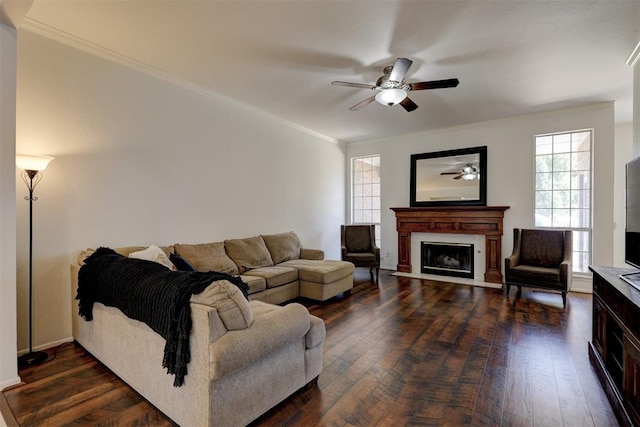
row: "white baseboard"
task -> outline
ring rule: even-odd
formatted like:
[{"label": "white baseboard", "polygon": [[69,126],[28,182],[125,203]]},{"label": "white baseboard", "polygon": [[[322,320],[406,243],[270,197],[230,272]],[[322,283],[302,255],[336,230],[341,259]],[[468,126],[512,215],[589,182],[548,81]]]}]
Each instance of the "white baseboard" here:
[{"label": "white baseboard", "polygon": [[571,292],[576,292],[593,294],[592,280],[592,276],[574,276],[572,280],[572,285]]},{"label": "white baseboard", "polygon": [[4,390],[4,389],[21,383],[22,382],[20,377],[16,377],[11,379],[0,382],[0,391]]},{"label": "white baseboard", "polygon": [[[52,342],[34,347],[33,350],[35,351],[39,351],[49,349],[65,343],[73,342],[75,338],[71,337],[68,337],[63,339]],[[28,353],[30,349],[25,349],[18,351],[18,356],[20,356]]]}]

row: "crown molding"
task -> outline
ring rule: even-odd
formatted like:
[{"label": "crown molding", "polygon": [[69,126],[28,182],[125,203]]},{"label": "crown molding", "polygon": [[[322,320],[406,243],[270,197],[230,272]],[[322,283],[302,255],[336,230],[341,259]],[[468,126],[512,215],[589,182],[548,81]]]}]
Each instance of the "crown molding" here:
[{"label": "crown molding", "polygon": [[630,66],[635,66],[638,61],[640,58],[640,42],[638,42],[634,49],[627,59],[625,63]]},{"label": "crown molding", "polygon": [[63,31],[31,18],[26,17],[19,26],[19,30],[25,30],[74,48],[135,70],[203,96],[227,102],[261,115],[268,117],[286,126],[312,136],[335,144],[342,145],[341,141],[304,127],[233,98],[218,93],[201,86],[175,76],[167,72],[135,59]]}]

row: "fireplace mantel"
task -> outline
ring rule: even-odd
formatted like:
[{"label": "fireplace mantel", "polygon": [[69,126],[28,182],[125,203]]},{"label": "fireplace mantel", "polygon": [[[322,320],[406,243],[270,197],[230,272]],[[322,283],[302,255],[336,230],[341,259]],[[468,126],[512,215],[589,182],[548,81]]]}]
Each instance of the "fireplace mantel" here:
[{"label": "fireplace mantel", "polygon": [[441,207],[390,208],[395,212],[398,235],[398,258],[397,271],[410,273],[412,269],[411,262],[411,232],[432,233],[445,233],[485,235],[486,255],[484,281],[491,283],[503,283],[501,267],[502,262],[501,247],[501,240],[503,232],[503,224],[504,212],[510,206],[449,206]]}]

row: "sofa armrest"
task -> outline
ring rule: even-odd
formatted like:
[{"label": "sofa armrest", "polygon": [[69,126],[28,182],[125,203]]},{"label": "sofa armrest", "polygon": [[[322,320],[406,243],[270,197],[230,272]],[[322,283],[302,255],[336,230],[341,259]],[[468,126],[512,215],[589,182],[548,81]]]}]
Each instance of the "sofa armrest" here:
[{"label": "sofa armrest", "polygon": [[376,261],[379,265],[380,263],[380,248],[376,246],[373,249],[375,255]]},{"label": "sofa armrest", "polygon": [[512,254],[511,256],[505,258],[505,275],[508,275],[511,269],[519,265],[519,254],[515,255]]},{"label": "sofa armrest", "polygon": [[326,330],[325,325],[323,320],[315,316],[310,316],[310,329],[305,338],[306,349],[314,348],[323,343],[326,337]]},{"label": "sofa armrest", "polygon": [[211,379],[218,379],[244,368],[270,355],[291,342],[299,341],[304,343],[305,337],[310,328],[310,315],[305,307],[297,303],[292,303],[283,307],[255,316],[253,324],[249,328],[236,331],[230,331],[210,346]]},{"label": "sofa armrest", "polygon": [[521,234],[521,230],[517,228],[514,228],[513,233],[513,250],[510,256],[505,258],[505,276],[508,280],[508,275],[511,269],[519,265],[520,264],[520,260]]},{"label": "sofa armrest", "polygon": [[314,249],[301,248],[300,253],[300,259],[315,260],[323,260],[324,258],[324,250]]},{"label": "sofa armrest", "polygon": [[573,275],[572,270],[572,264],[569,262],[564,262],[560,264],[560,274],[561,282],[567,283],[566,284],[566,289],[567,293],[571,289],[572,285],[572,279]]}]

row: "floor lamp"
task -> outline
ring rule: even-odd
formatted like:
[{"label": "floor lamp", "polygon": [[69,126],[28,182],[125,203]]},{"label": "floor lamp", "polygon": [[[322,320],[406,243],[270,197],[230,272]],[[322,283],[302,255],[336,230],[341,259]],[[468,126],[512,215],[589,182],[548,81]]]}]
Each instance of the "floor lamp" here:
[{"label": "floor lamp", "polygon": [[28,187],[29,195],[25,196],[25,200],[29,201],[29,296],[29,352],[19,357],[18,362],[19,367],[24,367],[39,364],[48,358],[47,352],[39,351],[34,352],[32,347],[33,313],[32,265],[33,241],[33,203],[38,198],[33,196],[34,189],[43,177],[40,171],[44,170],[53,157],[44,156],[22,155],[16,155],[16,166],[23,170],[21,174],[22,179]]}]

